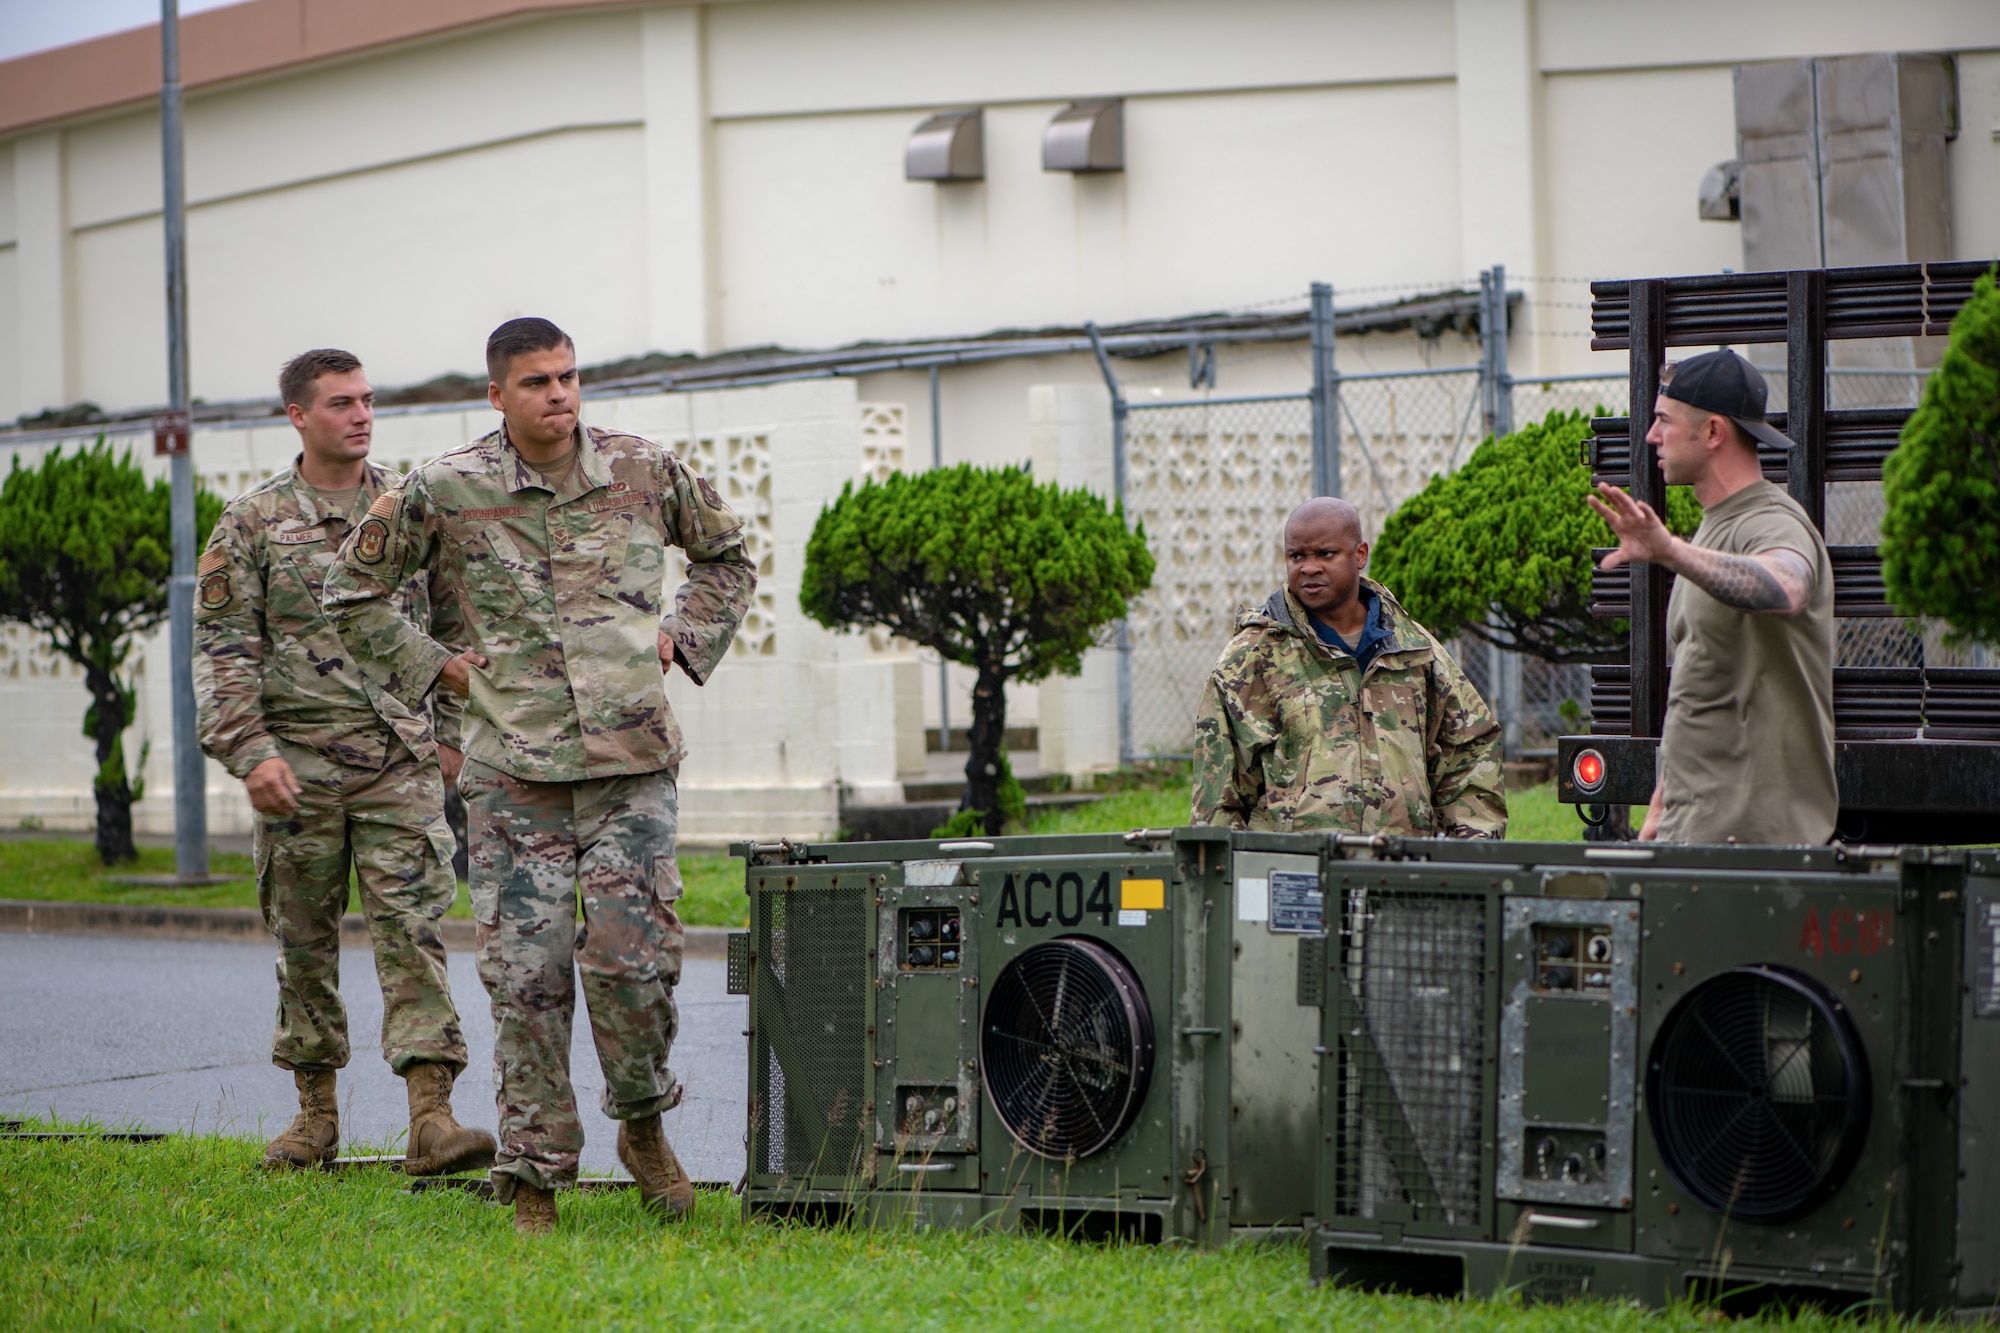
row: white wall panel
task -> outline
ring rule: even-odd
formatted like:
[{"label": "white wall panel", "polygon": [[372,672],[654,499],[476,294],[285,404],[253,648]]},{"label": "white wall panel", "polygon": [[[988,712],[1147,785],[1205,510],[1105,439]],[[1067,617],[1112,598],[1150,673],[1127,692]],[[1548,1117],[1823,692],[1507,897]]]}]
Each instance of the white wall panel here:
[{"label": "white wall panel", "polygon": [[[1556,76],[1544,81],[1547,251],[1561,275],[1572,277],[1667,276],[1742,267],[1740,225],[1700,220],[1697,215],[1698,185],[1707,168],[1736,156],[1731,67],[1716,67]],[[1537,310],[1538,327],[1571,335],[1541,338],[1541,372],[1624,369],[1624,353],[1590,354],[1587,340],[1589,288],[1571,284],[1536,288],[1535,299],[1569,304]]]},{"label": "white wall panel", "polygon": [[714,113],[724,117],[1082,97],[1175,90],[1284,86],[1449,76],[1453,66],[1451,0],[1265,0],[1221,6],[1209,0],[1115,0],[1106,4],[1068,0],[846,0],[779,0],[713,6],[708,13]]},{"label": "white wall panel", "polygon": [[1959,63],[1961,133],[1947,148],[1952,197],[1951,237],[1954,257],[1964,259],[2000,257],[2000,133],[2000,53],[1961,56]]},{"label": "white wall panel", "polygon": [[[646,351],[642,178],[638,168],[638,129],[561,134],[193,209],[189,225],[191,368],[195,395],[214,401],[271,395],[281,362],[306,347],[330,345],[353,349],[383,385],[419,381],[448,369],[479,370],[485,337],[497,323],[519,314],[543,314],[572,331],[587,362]],[[83,394],[109,409],[148,405],[164,399],[164,329],[159,222],[157,216],[78,233],[76,285]]]},{"label": "white wall panel", "polygon": [[1758,60],[1877,51],[1961,50],[2000,47],[2000,6],[1989,0],[1923,0],[1919,3],[1885,4],[1878,0],[1796,0],[1745,4],[1738,0],[1682,0],[1668,8],[1625,0],[1536,0],[1541,66],[1547,71],[1744,63]]},{"label": "white wall panel", "polygon": [[18,238],[18,222],[16,210],[16,188],[14,174],[14,145],[10,142],[0,143],[0,243],[11,242]]},{"label": "white wall panel", "polygon": [[10,242],[0,246],[0,423],[10,422],[23,412],[19,389],[20,339],[19,304],[20,293],[17,246]]},{"label": "white wall panel", "polygon": [[[76,233],[72,249],[75,272],[72,293],[77,361],[71,376],[78,398],[111,410],[164,404],[167,398],[163,239],[158,216]],[[215,399],[207,373],[221,349],[203,346],[198,336],[190,336],[193,395]],[[191,289],[191,320],[196,319],[209,294]],[[259,392],[275,393],[274,383]]]},{"label": "white wall panel", "polygon": [[1127,171],[1081,179],[1040,170],[1040,135],[1057,103],[989,109],[986,120],[987,180],[944,186],[902,181],[901,146],[914,121],[904,112],[730,122],[717,130],[724,339],[729,345],[812,345],[1096,319],[1107,321],[1218,307],[1301,292],[1315,276],[1350,284],[1457,278],[1460,247],[1452,85],[1434,83],[1135,100],[1126,105]]},{"label": "white wall panel", "polygon": [[[187,185],[193,204],[531,135],[565,126],[639,123],[642,107],[636,12],[569,15],[378,53],[220,90],[194,90],[187,104]],[[84,227],[161,208],[159,121],[155,108],[146,108],[77,127],[70,134],[72,223]]]}]

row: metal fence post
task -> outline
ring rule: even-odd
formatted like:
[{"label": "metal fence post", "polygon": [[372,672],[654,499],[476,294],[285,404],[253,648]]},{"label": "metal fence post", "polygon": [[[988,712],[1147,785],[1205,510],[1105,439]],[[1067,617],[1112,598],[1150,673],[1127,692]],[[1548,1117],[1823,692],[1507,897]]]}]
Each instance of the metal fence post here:
[{"label": "metal fence post", "polygon": [[[1100,370],[1111,396],[1113,413],[1113,445],[1114,495],[1129,526],[1131,517],[1127,507],[1127,449],[1126,444],[1128,405],[1110,362],[1094,320],[1085,325]],[[1131,765],[1135,759],[1133,747],[1131,662],[1132,650],[1128,616],[1118,621],[1116,629],[1118,708],[1118,745],[1121,765]]]},{"label": "metal fence post", "polygon": [[1513,381],[1508,366],[1508,310],[1504,265],[1496,265],[1480,273],[1481,401],[1486,434],[1496,437],[1511,434],[1513,427]]},{"label": "metal fence post", "polygon": [[[1486,433],[1494,438],[1512,433],[1513,426],[1512,398],[1513,386],[1507,357],[1508,313],[1504,265],[1495,265],[1480,273],[1480,335],[1481,339],[1480,392]],[[1521,656],[1489,643],[1488,670],[1489,701],[1501,725],[1504,757],[1517,760],[1522,745],[1524,696]]]},{"label": "metal fence post", "polygon": [[[942,465],[942,442],[940,366],[934,363],[929,368],[932,470],[940,469]],[[946,755],[950,753],[949,663],[941,654],[939,666],[940,709],[939,720],[939,752]]]},{"label": "metal fence post", "polygon": [[1495,436],[1503,436],[1513,432],[1513,383],[1508,362],[1509,314],[1504,265],[1495,264],[1491,270],[1492,333],[1495,419]]},{"label": "metal fence post", "polygon": [[[169,587],[169,636],[174,762],[176,873],[183,880],[204,880],[209,874],[205,796],[206,767],[198,742],[193,676],[193,622],[197,533],[190,430],[186,444],[170,456],[172,560]],[[161,103],[169,406],[178,421],[185,423],[190,401],[187,347],[187,311],[182,93],[179,66],[177,0],[161,0],[161,32],[163,67]]]},{"label": "metal fence post", "polygon": [[1330,283],[1311,283],[1309,324],[1313,378],[1312,411],[1313,486],[1315,495],[1340,496],[1342,492],[1339,422],[1339,379],[1335,361],[1333,291]]}]

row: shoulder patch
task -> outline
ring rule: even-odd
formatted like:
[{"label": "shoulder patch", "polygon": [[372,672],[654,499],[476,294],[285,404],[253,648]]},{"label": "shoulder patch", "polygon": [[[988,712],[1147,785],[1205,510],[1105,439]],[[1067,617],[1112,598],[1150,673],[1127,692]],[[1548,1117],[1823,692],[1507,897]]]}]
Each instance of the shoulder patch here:
[{"label": "shoulder patch", "polygon": [[226,551],[221,546],[210,546],[203,553],[198,562],[198,575],[207,575],[223,569],[229,564]]},{"label": "shoulder patch", "polygon": [[362,563],[370,565],[379,564],[385,557],[388,545],[389,531],[386,521],[381,517],[375,515],[371,508],[371,515],[359,526],[354,539],[354,557]]},{"label": "shoulder patch", "polygon": [[386,518],[393,515],[401,497],[401,490],[388,490],[377,496],[368,510],[368,516]]},{"label": "shoulder patch", "polygon": [[225,570],[217,570],[203,576],[199,583],[199,599],[202,609],[210,611],[218,611],[228,606],[232,598],[232,591],[229,573]]},{"label": "shoulder patch", "polygon": [[720,509],[725,507],[721,497],[706,477],[697,475],[695,479],[697,487],[705,503],[712,508]]}]

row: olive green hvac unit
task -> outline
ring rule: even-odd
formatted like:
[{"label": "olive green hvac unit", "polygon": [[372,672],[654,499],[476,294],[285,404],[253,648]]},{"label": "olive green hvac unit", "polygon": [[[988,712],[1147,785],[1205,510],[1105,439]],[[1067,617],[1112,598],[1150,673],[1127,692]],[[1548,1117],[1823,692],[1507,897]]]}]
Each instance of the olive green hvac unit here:
[{"label": "olive green hvac unit", "polygon": [[1314,1276],[1439,1291],[1522,1289],[1530,1298],[1633,1297],[1656,1303],[1691,1294],[1859,1304],[1908,1312],[1989,1309],[2000,1295],[2000,1229],[1991,1225],[1990,1200],[2000,1196],[2000,985],[2000,870],[1992,854],[1915,848],[1799,849],[1589,847],[1407,843],[1384,850],[1396,859],[1330,862],[1323,1009],[1319,1207],[1311,1248]]},{"label": "olive green hvac unit", "polygon": [[1218,1243],[1233,1226],[1299,1226],[1313,1207],[1310,1161],[1316,1131],[1318,1009],[1296,991],[1301,941],[1319,939],[1321,840],[1186,829],[1117,835],[903,843],[745,846],[752,929],[732,942],[734,982],[751,995],[748,1209],[935,1225],[1016,1227]]}]

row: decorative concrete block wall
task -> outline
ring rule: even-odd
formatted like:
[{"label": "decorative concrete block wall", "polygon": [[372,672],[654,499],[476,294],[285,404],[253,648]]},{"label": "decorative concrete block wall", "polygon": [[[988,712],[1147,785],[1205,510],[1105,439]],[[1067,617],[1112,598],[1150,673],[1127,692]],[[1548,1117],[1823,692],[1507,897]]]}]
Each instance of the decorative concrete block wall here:
[{"label": "decorative concrete block wall", "polygon": [[[688,739],[689,753],[680,773],[681,828],[689,842],[714,843],[736,838],[827,837],[836,830],[843,787],[850,802],[900,800],[899,777],[922,771],[922,680],[911,647],[881,634],[836,635],[808,622],[797,606],[805,544],[820,510],[846,483],[902,466],[902,406],[857,403],[854,382],[828,380],[690,395],[650,395],[586,400],[585,422],[639,433],[667,444],[706,474],[745,520],[760,577],[756,601],[731,654],[704,689],[675,671],[668,694]],[[81,729],[88,698],[80,672],[23,627],[4,627],[0,637],[0,828],[31,824],[80,831],[94,827],[92,750]],[[126,746],[135,768],[144,746],[146,793],[133,814],[139,832],[169,833],[173,825],[169,676],[164,628],[136,645],[132,662],[140,709]],[[298,451],[296,435],[286,423],[198,429],[192,444],[197,474],[214,490],[233,497],[290,464]],[[384,415],[377,420],[373,459],[406,469],[492,430],[498,417],[482,405]],[[208,765],[209,827],[217,835],[248,833],[252,815],[240,784],[215,763]],[[74,440],[46,440],[17,451],[28,466],[53,447],[88,445],[96,436],[80,432]],[[132,446],[150,473],[165,473],[148,440],[130,436],[111,443]],[[677,588],[684,572],[676,561],[667,584]]]}]

